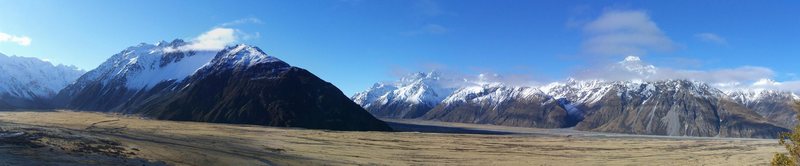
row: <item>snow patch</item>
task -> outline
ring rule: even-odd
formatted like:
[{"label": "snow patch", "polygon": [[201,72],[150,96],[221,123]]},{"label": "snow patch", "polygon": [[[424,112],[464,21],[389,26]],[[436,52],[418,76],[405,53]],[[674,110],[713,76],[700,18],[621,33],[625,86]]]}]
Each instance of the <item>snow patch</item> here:
[{"label": "snow patch", "polygon": [[[175,62],[166,65],[166,66],[161,67],[155,64],[161,61],[161,57],[153,58],[154,61],[145,62],[143,66],[147,66],[143,69],[134,74],[130,75],[127,79],[126,86],[130,89],[143,89],[151,88],[159,83],[167,81],[175,81],[179,82],[195,73],[196,71],[209,62],[215,57],[215,52],[203,51],[205,52],[199,52]],[[144,56],[159,56],[159,54],[150,54]],[[138,56],[134,61],[139,60]]]}]

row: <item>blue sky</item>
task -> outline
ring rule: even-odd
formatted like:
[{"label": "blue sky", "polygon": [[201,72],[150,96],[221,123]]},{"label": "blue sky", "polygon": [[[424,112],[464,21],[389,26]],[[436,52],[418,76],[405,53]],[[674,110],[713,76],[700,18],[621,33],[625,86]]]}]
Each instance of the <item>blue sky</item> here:
[{"label": "blue sky", "polygon": [[747,76],[720,77],[721,82],[741,82],[747,84],[765,78],[787,83],[798,81],[796,62],[800,61],[800,3],[796,1],[753,1],[749,2],[711,1],[539,1],[417,0],[247,1],[72,1],[42,0],[38,1],[4,1],[0,8],[0,54],[36,57],[91,70],[109,57],[125,48],[142,42],[151,43],[178,38],[190,40],[210,30],[223,27],[236,30],[236,43],[252,44],[293,65],[305,68],[339,87],[348,95],[367,88],[376,82],[396,79],[398,75],[412,71],[449,70],[468,74],[491,73],[520,76],[539,81],[561,80],[589,67],[617,61],[629,55],[635,55],[654,65],[672,70],[698,72],[716,76],[722,73],[753,73]]}]

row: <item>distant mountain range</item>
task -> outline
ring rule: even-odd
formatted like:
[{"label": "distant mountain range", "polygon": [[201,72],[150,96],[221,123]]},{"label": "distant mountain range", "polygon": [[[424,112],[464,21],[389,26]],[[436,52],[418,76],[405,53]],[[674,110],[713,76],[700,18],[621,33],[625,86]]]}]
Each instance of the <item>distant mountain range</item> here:
[{"label": "distant mountain range", "polygon": [[[556,82],[535,87],[506,85],[502,83],[459,79],[444,76],[437,72],[411,74],[394,83],[378,83],[368,90],[356,94],[350,98],[376,116],[384,118],[419,119],[442,121],[545,128],[566,128],[573,127],[578,130],[606,132],[680,136],[773,138],[797,123],[793,103],[800,99],[794,93],[772,90],[747,89],[723,91],[701,82],[681,80],[645,81],[633,80],[625,81],[581,80],[570,79],[564,82]],[[644,75],[654,71],[652,66],[642,65],[637,57],[629,57],[614,66],[636,73]]]},{"label": "distant mountain range", "polygon": [[[145,117],[168,120],[261,125],[272,126],[338,130],[366,130],[387,131],[391,130],[385,123],[375,118],[358,105],[353,102],[333,85],[322,80],[304,69],[292,66],[275,57],[269,56],[257,47],[242,44],[228,47],[220,51],[198,51],[177,49],[190,43],[179,40],[169,42],[160,42],[156,44],[142,44],[128,48],[113,56],[96,68],[81,76],[82,72],[64,71],[63,67],[49,67],[39,70],[28,70],[27,67],[37,67],[41,65],[0,59],[0,66],[4,70],[0,77],[11,77],[11,83],[3,83],[2,87],[13,100],[4,100],[4,103],[21,104],[15,98],[30,99],[44,99],[43,102],[20,106],[15,108],[39,108],[43,106],[79,110],[141,115]],[[19,73],[7,76],[6,70]],[[38,63],[42,62],[29,59],[17,58]],[[7,61],[15,64],[8,68]],[[21,86],[26,84],[30,87]]]},{"label": "distant mountain range", "polygon": [[56,107],[50,101],[52,97],[56,95],[58,91],[65,87],[82,75],[85,71],[80,70],[73,66],[57,65],[53,65],[52,63],[35,58],[14,56],[8,56],[0,53],[0,109],[9,109],[34,108],[39,109]]}]

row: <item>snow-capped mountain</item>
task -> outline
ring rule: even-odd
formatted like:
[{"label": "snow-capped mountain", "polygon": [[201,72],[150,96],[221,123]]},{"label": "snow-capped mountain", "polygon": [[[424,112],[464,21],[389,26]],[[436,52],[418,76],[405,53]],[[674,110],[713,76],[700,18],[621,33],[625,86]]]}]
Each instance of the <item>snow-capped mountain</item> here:
[{"label": "snow-capped mountain", "polygon": [[169,85],[181,81],[189,76],[216,56],[216,52],[208,51],[167,51],[171,48],[179,47],[188,44],[182,40],[175,40],[171,42],[159,42],[155,44],[142,43],[136,46],[129,47],[114,55],[99,66],[83,75],[73,84],[68,86],[58,93],[56,101],[68,108],[97,111],[109,111],[127,101],[138,93],[149,90],[163,82],[163,85]]},{"label": "snow-capped mountain", "polygon": [[423,115],[428,111],[437,105],[455,90],[456,84],[464,80],[460,80],[441,77],[440,73],[435,71],[426,73],[414,73],[402,78],[398,81],[393,83],[376,83],[373,87],[366,91],[355,94],[352,98],[357,104],[361,105],[377,117],[406,118],[416,118]]},{"label": "snow-capped mountain", "polygon": [[568,127],[574,125],[575,120],[560,104],[557,100],[548,95],[536,88],[507,86],[500,84],[485,84],[461,88],[450,95],[440,104],[421,117],[424,119],[454,122],[473,123],[489,124],[513,126],[551,128]]},{"label": "snow-capped mountain", "polygon": [[[398,88],[391,84],[381,83],[375,83],[373,86],[366,91],[357,93],[352,97],[352,100],[356,103],[366,108],[372,107],[372,104],[380,99],[380,98],[397,89]],[[377,103],[375,104],[379,104],[381,103]],[[388,98],[388,95],[387,97],[384,98]]]},{"label": "snow-capped mountain", "polygon": [[796,117],[797,113],[796,103],[800,101],[800,97],[793,92],[776,90],[762,89],[739,89],[728,91],[727,93],[731,99],[753,110],[770,121],[783,127],[791,128],[798,124],[798,121]]},{"label": "snow-capped mountain", "polygon": [[750,105],[757,104],[766,100],[773,100],[777,98],[785,101],[800,100],[800,96],[799,96],[792,92],[786,91],[775,90],[765,89],[739,89],[735,90],[729,90],[725,92],[734,100],[745,105]]},{"label": "snow-capped mountain", "polygon": [[57,65],[53,65],[52,63],[35,58],[28,57],[8,56],[0,53],[0,109],[29,108],[52,108],[48,101],[53,97],[63,88],[77,79],[77,78],[85,72],[73,66]]},{"label": "snow-capped mountain", "polygon": [[[611,66],[608,71],[623,73],[628,80],[570,79],[565,81],[533,86],[515,86],[489,81],[468,81],[471,79],[436,74],[431,77],[419,72],[416,77],[406,77],[393,84],[378,83],[368,90],[355,95],[352,99],[378,117],[397,118],[413,118],[453,122],[476,123],[515,126],[552,128],[573,127],[579,130],[625,133],[682,136],[761,137],[775,137],[777,132],[785,131],[791,125],[795,124],[793,104],[797,97],[792,93],[772,91],[762,91],[751,93],[724,91],[699,81],[679,80],[657,80],[654,76],[660,70],[654,66],[644,63],[638,57],[630,56]],[[417,90],[412,92],[426,92],[438,88],[436,80],[463,80],[457,84],[447,84],[452,88],[434,93],[407,93],[409,89]],[[413,96],[413,99],[428,98],[437,99],[424,104],[405,96]],[[425,78],[435,78],[424,82]]]},{"label": "snow-capped mountain", "polygon": [[457,90],[446,98],[442,103],[444,105],[450,105],[461,102],[469,102],[484,103],[488,105],[496,106],[510,99],[517,98],[527,98],[535,96],[542,96],[546,94],[538,89],[527,87],[518,87],[508,86],[498,83],[494,83],[492,84],[487,84],[464,87]]},{"label": "snow-capped mountain", "polygon": [[[455,90],[432,109],[419,111],[425,113],[417,117],[422,119],[455,122],[489,124],[513,126],[553,128],[574,127],[579,130],[638,134],[649,134],[679,136],[736,137],[775,137],[775,133],[787,130],[767,122],[765,118],[729,97],[725,92],[701,82],[682,80],[644,81],[638,80],[626,81],[578,80],[570,79],[564,82],[556,82],[537,87],[525,86],[511,86],[497,83],[466,85]],[[384,110],[370,110],[371,114],[378,112],[385,114],[396,110],[392,108],[383,108]],[[381,94],[376,91],[367,91],[359,94]],[[397,118],[416,118],[414,117],[393,117]]]},{"label": "snow-capped mountain", "polygon": [[275,57],[269,56],[257,47],[242,44],[231,46],[219,51],[198,51],[175,49],[190,44],[179,39],[171,42],[160,42],[156,44],[142,44],[128,48],[114,55],[97,68],[80,77],[76,82],[63,89],[58,95],[57,100],[67,108],[79,110],[137,114],[158,119],[223,123],[249,124],[341,130],[391,130],[386,124],[376,119],[344,95],[333,85],[320,79],[304,69],[294,67]]},{"label": "snow-capped mountain", "polygon": [[592,104],[598,101],[613,87],[606,82],[601,80],[596,80],[578,81],[572,78],[570,78],[563,83],[559,82],[555,82],[539,87],[540,90],[558,100],[561,105],[577,120],[582,120],[586,113],[587,108],[579,108],[587,105]]},{"label": "snow-capped mountain", "polygon": [[182,40],[176,40],[172,42],[159,42],[154,45],[152,44],[142,43],[136,46],[129,47],[119,53],[114,55],[95,69],[90,71],[81,77],[75,85],[81,87],[85,87],[94,81],[98,81],[104,85],[120,85],[120,87],[114,87],[132,90],[148,89],[163,81],[180,81],[192,74],[198,69],[216,56],[216,52],[212,51],[174,51],[168,52],[168,48],[178,47],[188,44]]},{"label": "snow-capped mountain", "polygon": [[[444,76],[436,71],[427,73],[413,73],[403,77],[398,81],[390,83],[376,83],[368,90],[355,94],[351,99],[376,116],[388,118],[416,118],[421,116],[438,105],[447,98],[462,99],[462,96],[452,96],[461,94],[466,95],[470,90],[483,89],[485,85],[497,84],[499,83],[483,79],[485,75],[479,75],[477,79],[461,78],[450,76]],[[570,115],[576,114],[578,119],[583,113],[573,105],[581,103],[586,103],[600,98],[609,87],[600,80],[578,81],[574,79],[570,79],[564,83],[555,82],[541,87],[535,88],[556,99],[569,99],[559,101],[568,108]],[[633,73],[646,77],[657,72],[655,66],[643,63],[639,57],[629,56],[612,66],[612,70]],[[515,97],[498,97],[498,103],[505,102],[501,100],[513,99]]]},{"label": "snow-capped mountain", "polygon": [[584,120],[578,123],[575,128],[580,130],[640,134],[651,134],[676,136],[739,137],[748,137],[771,138],[777,133],[789,130],[773,125],[755,112],[733,101],[723,92],[702,82],[681,80],[647,81],[621,81],[611,82],[611,89],[598,101],[583,107],[587,113]]}]

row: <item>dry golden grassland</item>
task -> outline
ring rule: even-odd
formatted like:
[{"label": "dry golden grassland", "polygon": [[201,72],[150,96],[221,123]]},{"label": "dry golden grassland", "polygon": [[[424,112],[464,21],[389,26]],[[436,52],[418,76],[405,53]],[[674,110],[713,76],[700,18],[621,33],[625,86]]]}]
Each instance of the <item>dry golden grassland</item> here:
[{"label": "dry golden grassland", "polygon": [[[409,132],[346,132],[279,128],[243,125],[235,125],[149,120],[136,117],[83,112],[61,111],[14,111],[0,113],[0,129],[7,131],[20,131],[28,133],[47,133],[31,142],[44,146],[35,146],[24,149],[0,146],[0,156],[5,156],[8,165],[24,160],[14,158],[37,152],[46,152],[64,157],[39,157],[35,162],[46,164],[56,162],[63,163],[96,160],[95,165],[121,161],[95,156],[104,155],[123,160],[127,164],[142,162],[149,164],[188,165],[389,165],[766,165],[774,152],[783,152],[776,140],[760,139],[710,139],[651,137],[624,137],[571,134],[517,134],[495,135],[425,133]],[[493,129],[502,130],[500,126],[488,126]],[[57,158],[61,161],[47,161]],[[467,127],[476,125],[465,125],[459,127]],[[80,143],[87,140],[91,143]]]}]

